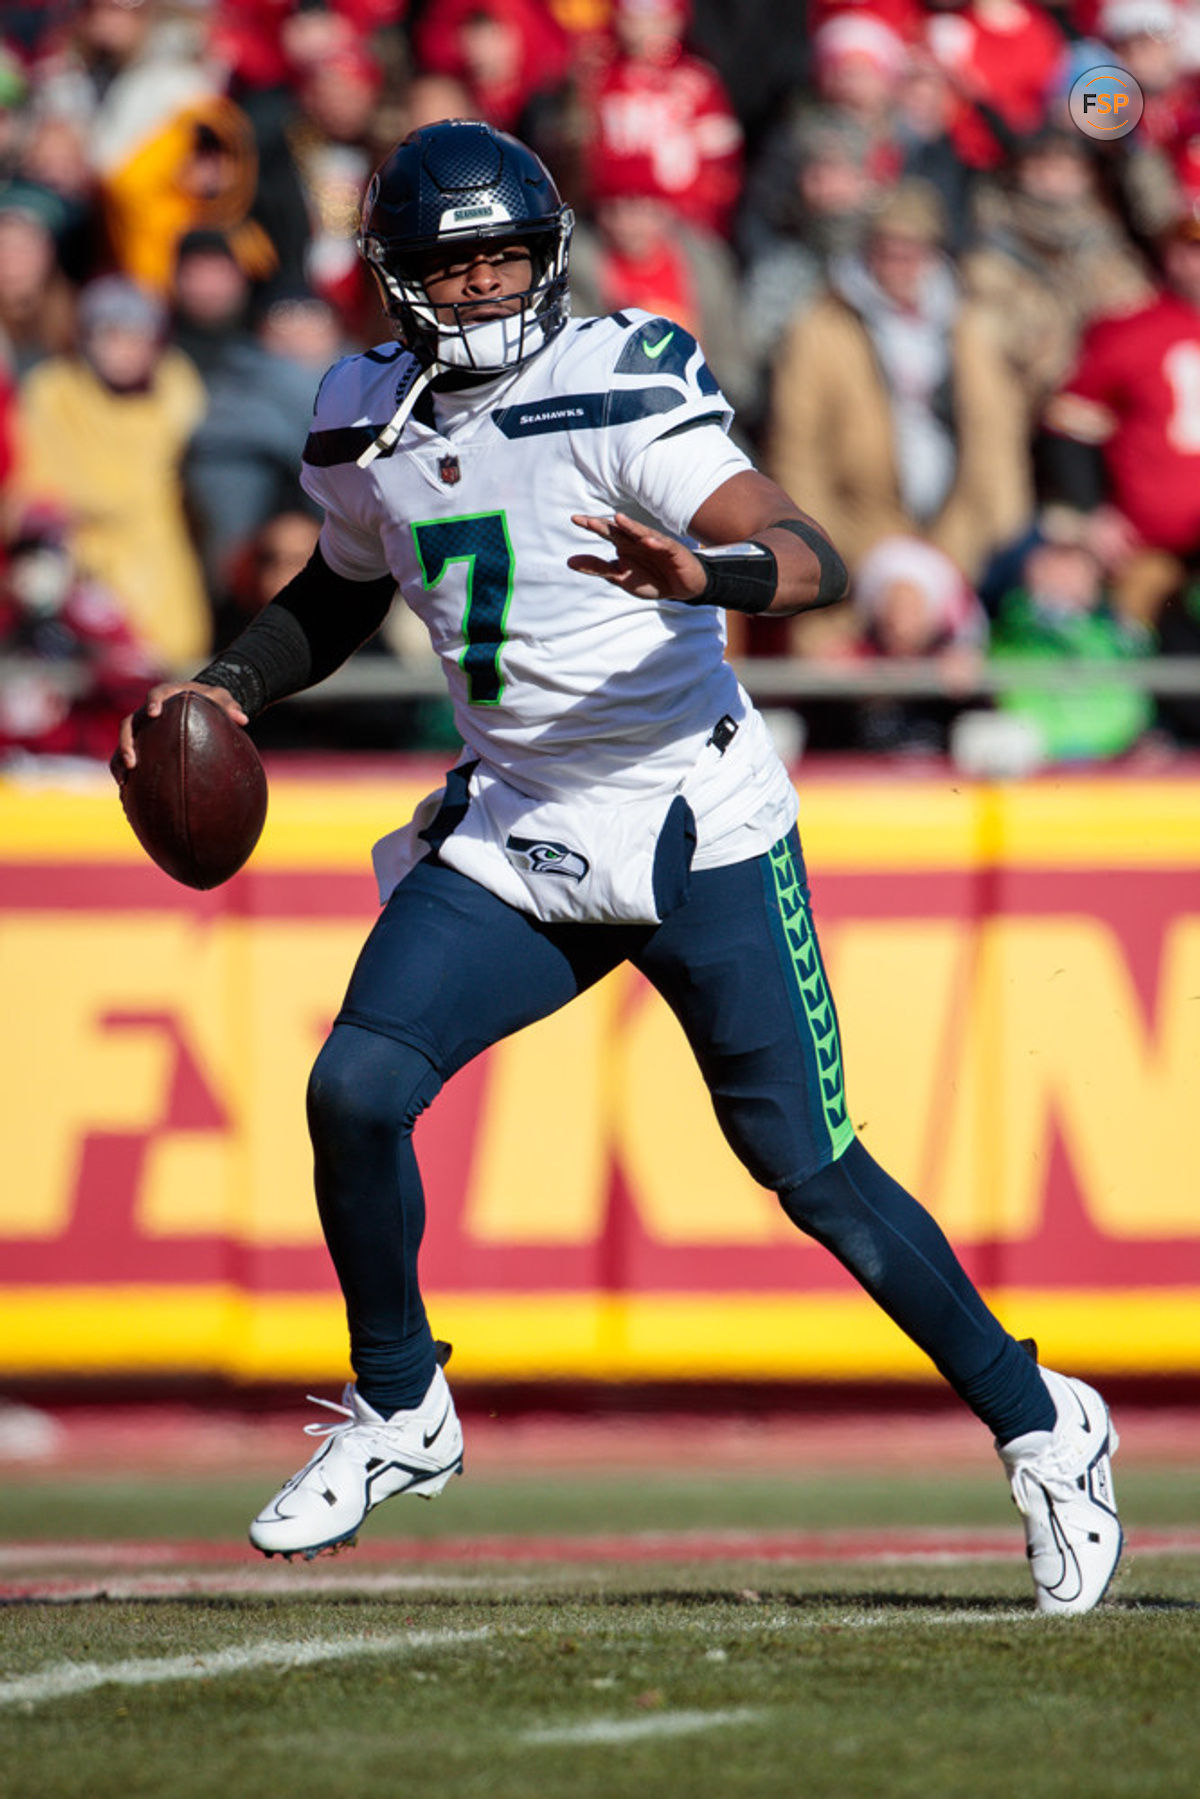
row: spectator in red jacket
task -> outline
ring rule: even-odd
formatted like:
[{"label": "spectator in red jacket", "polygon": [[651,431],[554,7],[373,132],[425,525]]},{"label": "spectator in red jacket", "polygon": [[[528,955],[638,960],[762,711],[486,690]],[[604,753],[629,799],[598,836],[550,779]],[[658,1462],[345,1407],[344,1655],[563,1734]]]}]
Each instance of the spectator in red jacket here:
[{"label": "spectator in red jacket", "polygon": [[688,22],[687,0],[616,0],[614,19],[619,52],[600,77],[590,100],[591,122],[590,168],[599,178],[607,158],[646,157],[659,192],[691,224],[727,236],[741,184],[743,133],[719,76],[711,66],[690,54],[682,43]]},{"label": "spectator in red jacket", "polygon": [[471,113],[504,130],[515,130],[536,96],[558,88],[568,75],[569,41],[540,0],[442,0],[427,9],[416,31],[414,44],[418,65],[426,72],[447,76],[464,83],[471,103]]},{"label": "spectator in red jacket", "polygon": [[1024,0],[926,0],[931,17],[926,31],[931,50],[959,87],[962,104],[954,135],[961,155],[972,167],[997,167],[1013,138],[1033,132],[1046,121],[1050,99],[1065,58],[1066,41],[1060,28],[1045,7],[1028,4]]},{"label": "spectator in red jacket", "polygon": [[734,255],[723,239],[688,224],[657,192],[647,159],[639,157],[605,164],[603,188],[594,193],[595,221],[578,225],[572,249],[572,297],[580,314],[603,314],[634,305],[665,316],[697,337],[724,393],[739,414],[750,397],[751,370]]},{"label": "spectator in red jacket", "polygon": [[1200,219],[1189,212],[1173,222],[1161,246],[1163,285],[1154,298],[1136,311],[1098,321],[1086,332],[1075,368],[1046,410],[1046,468],[1051,495],[1089,516],[1091,545],[1116,578],[1118,608],[1144,622],[1152,622],[1157,607],[1186,564],[1200,557]]},{"label": "spectator in red jacket", "polygon": [[289,83],[296,71],[349,46],[363,44],[375,33],[398,24],[407,14],[407,0],[323,0],[319,6],[298,4],[298,0],[216,0],[209,28],[209,50],[216,61],[229,69],[239,92],[270,89]]},{"label": "spectator in red jacket", "polygon": [[0,754],[72,755],[107,760],[119,720],[144,694],[146,682],[162,678],[163,671],[138,639],[112,595],[98,584],[80,576],[69,551],[67,520],[52,508],[37,505],[24,512],[6,548],[6,564],[0,586],[0,655],[15,659],[14,670],[0,686]]}]

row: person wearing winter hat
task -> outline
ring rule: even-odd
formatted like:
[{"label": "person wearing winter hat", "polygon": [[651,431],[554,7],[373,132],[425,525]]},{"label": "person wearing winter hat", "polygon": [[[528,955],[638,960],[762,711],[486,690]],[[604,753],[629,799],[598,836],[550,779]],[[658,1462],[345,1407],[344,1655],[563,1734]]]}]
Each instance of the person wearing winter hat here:
[{"label": "person wearing winter hat", "polygon": [[72,342],[74,317],[73,290],[58,260],[57,232],[66,214],[66,207],[51,190],[19,178],[0,188],[0,337],[7,345],[14,370],[19,379],[45,357],[67,350]]},{"label": "person wearing winter hat", "polygon": [[942,756],[947,751],[952,727],[978,677],[987,637],[987,621],[982,605],[954,560],[930,543],[915,537],[892,535],[880,541],[864,556],[851,589],[850,610],[855,632],[848,651],[853,659],[866,662],[923,660],[936,662],[942,692],[904,698],[881,696],[860,700],[851,709],[849,747],[872,753]]},{"label": "person wearing winter hat", "polygon": [[851,602],[865,654],[910,658],[939,654],[949,649],[978,651],[986,642],[987,624],[983,607],[954,560],[921,538],[893,535],[879,541],[862,559],[851,590]]},{"label": "person wearing winter hat", "polygon": [[864,133],[868,143],[867,170],[878,181],[894,181],[901,173],[901,156],[896,140],[896,108],[910,52],[901,37],[880,19],[866,13],[837,14],[819,27],[812,42],[814,85],[820,103]]}]

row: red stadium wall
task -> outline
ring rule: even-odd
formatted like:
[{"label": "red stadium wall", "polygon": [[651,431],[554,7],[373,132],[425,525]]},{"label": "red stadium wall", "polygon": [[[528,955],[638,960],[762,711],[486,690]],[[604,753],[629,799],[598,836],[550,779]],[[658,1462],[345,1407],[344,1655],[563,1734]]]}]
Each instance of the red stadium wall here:
[{"label": "red stadium wall", "polygon": [[[368,846],[437,781],[436,771],[396,764],[389,775],[272,771],[271,818],[251,867],[219,892],[192,895],[145,862],[108,787],[72,791],[0,785],[0,1081],[4,1150],[0,1205],[0,1375],[141,1370],[217,1371],[248,1379],[340,1376],[345,1366],[342,1314],[312,1208],[303,1113],[304,1080],[375,907]],[[946,777],[820,776],[802,773],[802,825],[819,925],[842,1020],[851,1111],[867,1143],[938,1215],[1006,1321],[1056,1359],[1094,1371],[1172,1372],[1200,1365],[1200,1219],[1193,1123],[1200,1104],[1200,780],[1066,777],[993,788]],[[456,1342],[456,1368],[475,1377],[868,1378],[920,1375],[924,1362],[819,1248],[798,1236],[724,1148],[675,1023],[646,984],[628,972],[461,1073],[417,1129],[430,1203],[423,1272],[436,1331]]]}]

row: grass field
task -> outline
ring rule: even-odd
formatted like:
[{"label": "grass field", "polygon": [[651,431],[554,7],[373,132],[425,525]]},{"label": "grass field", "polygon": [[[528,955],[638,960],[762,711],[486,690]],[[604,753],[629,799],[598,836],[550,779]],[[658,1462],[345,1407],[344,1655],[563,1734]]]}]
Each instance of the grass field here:
[{"label": "grass field", "polygon": [[516,1799],[675,1799],[676,1795],[1042,1799],[1043,1795],[1195,1796],[1200,1789],[1200,1441],[1183,1429],[1167,1454],[1128,1422],[1116,1473],[1131,1546],[1113,1596],[1089,1619],[1038,1620],[1024,1569],[1020,1528],[986,1446],[938,1427],[865,1425],[856,1450],[804,1431],[725,1437],[695,1425],[676,1438],[640,1432],[531,1440],[483,1426],[477,1467],[432,1505],[397,1500],[373,1515],[357,1551],[307,1564],[265,1563],[244,1547],[244,1524],[304,1444],[297,1435],[280,1465],[274,1436],[235,1459],[131,1452],[117,1431],[106,1472],[70,1453],[6,1477],[0,1534],[0,1791],[9,1799],[169,1795],[259,1799],[417,1792]]}]

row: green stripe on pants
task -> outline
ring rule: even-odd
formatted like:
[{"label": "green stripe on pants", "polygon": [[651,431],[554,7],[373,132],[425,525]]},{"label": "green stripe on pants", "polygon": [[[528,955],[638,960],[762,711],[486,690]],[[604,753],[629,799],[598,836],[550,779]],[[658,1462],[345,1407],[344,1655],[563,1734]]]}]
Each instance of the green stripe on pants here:
[{"label": "green stripe on pants", "polygon": [[839,1034],[835,1010],[823,967],[806,895],[789,842],[783,838],[768,851],[777,902],[799,1002],[812,1039],[821,1105],[835,1158],[840,1157],[855,1135],[847,1114]]}]

